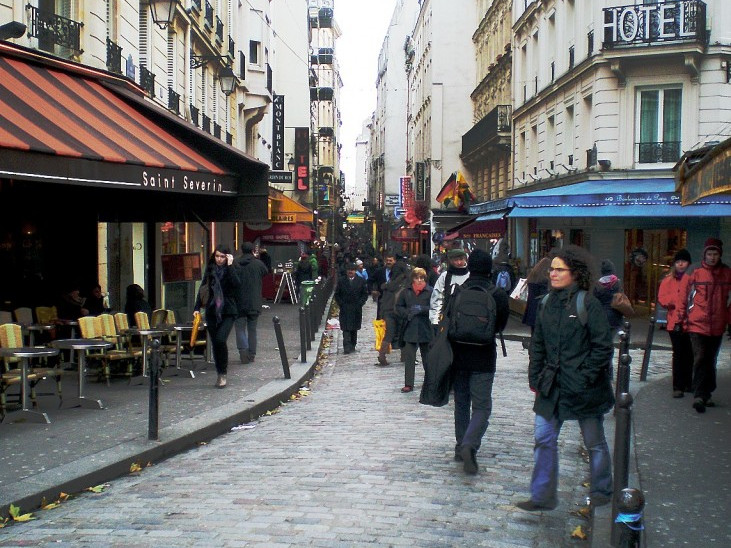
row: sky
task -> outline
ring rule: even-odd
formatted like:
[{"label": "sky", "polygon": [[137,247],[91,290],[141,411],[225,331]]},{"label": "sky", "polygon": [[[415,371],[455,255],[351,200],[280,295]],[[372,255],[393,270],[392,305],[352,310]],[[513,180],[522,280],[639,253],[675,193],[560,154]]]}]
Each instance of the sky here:
[{"label": "sky", "polygon": [[335,0],[334,17],[341,31],[341,36],[336,43],[336,51],[343,83],[340,108],[343,123],[341,128],[340,141],[342,145],[341,158],[341,169],[345,174],[346,189],[355,179],[355,142],[361,131],[362,123],[376,109],[376,82],[378,56],[397,0],[370,0],[363,2],[356,0]]}]

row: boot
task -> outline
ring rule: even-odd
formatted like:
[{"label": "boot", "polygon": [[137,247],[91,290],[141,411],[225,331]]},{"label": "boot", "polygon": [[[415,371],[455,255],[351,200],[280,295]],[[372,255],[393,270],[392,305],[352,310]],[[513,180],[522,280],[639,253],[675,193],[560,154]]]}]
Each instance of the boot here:
[{"label": "boot", "polygon": [[389,362],[387,361],[385,352],[379,351],[378,358],[378,365],[381,366],[388,366]]},{"label": "boot", "polygon": [[249,355],[248,350],[240,350],[239,352],[240,360],[242,364],[247,364],[251,362],[253,360],[251,360]]},{"label": "boot", "polygon": [[215,386],[217,388],[223,388],[226,386],[227,382],[226,375],[219,375],[218,374],[217,379]]}]

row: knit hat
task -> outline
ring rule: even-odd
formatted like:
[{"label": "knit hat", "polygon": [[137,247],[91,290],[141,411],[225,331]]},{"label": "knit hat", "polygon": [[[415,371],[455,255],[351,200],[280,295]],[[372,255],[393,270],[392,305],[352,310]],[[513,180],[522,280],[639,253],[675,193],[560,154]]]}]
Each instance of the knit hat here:
[{"label": "knit hat", "polygon": [[360,266],[363,265],[363,261],[359,259],[358,258],[355,262],[356,266]]},{"label": "knit hat", "polygon": [[357,270],[356,264],[354,263],[350,263],[346,265],[346,270]]},{"label": "knit hat", "polygon": [[447,257],[450,259],[456,259],[458,258],[467,257],[467,253],[462,249],[452,249],[447,252]]},{"label": "knit hat", "polygon": [[688,250],[684,249],[679,249],[675,254],[673,259],[673,263],[680,260],[686,261],[690,263],[692,262],[691,256]]},{"label": "knit hat", "polygon": [[723,248],[722,250],[723,242],[719,239],[711,237],[707,239],[704,245],[704,255],[710,249],[716,249],[722,256]]},{"label": "knit hat", "polygon": [[480,249],[476,249],[470,256],[468,262],[468,269],[471,274],[476,274],[491,275],[493,262],[490,254]]},{"label": "knit hat", "polygon": [[612,261],[608,259],[604,259],[601,264],[600,273],[601,271],[601,276],[606,276],[611,275],[616,273],[615,266]]},{"label": "knit hat", "polygon": [[241,249],[243,254],[249,254],[253,253],[254,249],[254,247],[253,243],[246,241],[248,242],[244,242],[241,246]]}]

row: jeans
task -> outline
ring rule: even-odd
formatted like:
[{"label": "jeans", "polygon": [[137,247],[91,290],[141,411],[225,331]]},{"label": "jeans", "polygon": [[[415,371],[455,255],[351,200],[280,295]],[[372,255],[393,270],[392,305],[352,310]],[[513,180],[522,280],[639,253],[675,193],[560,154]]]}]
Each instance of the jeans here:
[{"label": "jeans", "polygon": [[216,368],[218,374],[223,375],[227,374],[228,354],[227,340],[235,321],[235,316],[223,316],[221,321],[217,322],[214,315],[212,320],[208,320],[208,325],[207,329],[210,336],[214,360]]},{"label": "jeans", "polygon": [[476,451],[480,448],[482,438],[488,427],[492,406],[492,389],[495,372],[480,372],[458,369],[454,374],[453,382],[454,396],[454,408],[455,438],[458,447],[468,446]]},{"label": "jeans", "polygon": [[[548,419],[536,414],[534,433],[535,438],[534,457],[534,467],[531,480],[531,499],[534,503],[545,506],[555,506],[557,502],[558,477],[559,467],[557,442],[563,422],[554,416]],[[590,496],[611,496],[613,490],[611,464],[611,459],[603,428],[603,416],[578,419],[585,446],[589,453],[590,467]]]},{"label": "jeans", "polygon": [[422,367],[426,362],[428,354],[429,343],[412,343],[406,342],[404,347],[402,349],[403,359],[405,366],[405,386],[409,386],[413,387],[415,382],[415,364],[417,348],[419,349],[422,361]]},{"label": "jeans", "polygon": [[236,336],[236,342],[239,352],[248,350],[249,356],[255,356],[257,349],[257,325],[259,314],[258,312],[249,312],[237,318],[234,325]]},{"label": "jeans", "polygon": [[692,388],[695,398],[701,398],[705,401],[709,400],[713,392],[716,388],[716,366],[718,354],[722,343],[722,335],[716,336],[708,336],[695,333],[690,333],[690,337],[694,358],[692,378]]}]

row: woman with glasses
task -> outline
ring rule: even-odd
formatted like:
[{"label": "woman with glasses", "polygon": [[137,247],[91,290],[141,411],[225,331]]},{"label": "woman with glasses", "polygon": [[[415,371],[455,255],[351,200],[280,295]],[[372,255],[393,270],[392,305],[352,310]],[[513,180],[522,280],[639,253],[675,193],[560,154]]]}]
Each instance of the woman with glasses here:
[{"label": "woman with glasses", "polygon": [[[531,499],[517,503],[518,508],[528,511],[553,510],[558,504],[558,438],[563,422],[567,420],[578,420],[590,461],[590,502],[594,507],[606,504],[611,500],[612,490],[611,460],[603,428],[603,415],[611,409],[614,401],[609,370],[612,353],[611,334],[607,318],[600,303],[590,292],[594,278],[591,271],[592,257],[582,248],[572,245],[552,252],[549,273],[549,293],[539,309],[530,350],[529,387],[535,393],[534,466],[531,481]],[[585,311],[579,312],[577,302],[583,298]]]}]

